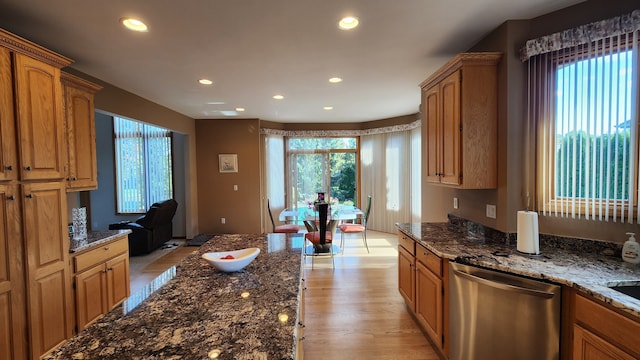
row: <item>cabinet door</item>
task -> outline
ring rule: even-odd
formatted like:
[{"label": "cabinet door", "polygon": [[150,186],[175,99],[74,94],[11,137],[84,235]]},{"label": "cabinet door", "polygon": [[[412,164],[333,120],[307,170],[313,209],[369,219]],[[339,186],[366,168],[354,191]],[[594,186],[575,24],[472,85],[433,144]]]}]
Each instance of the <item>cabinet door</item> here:
[{"label": "cabinet door", "polygon": [[107,312],[107,279],[105,266],[102,264],[77,274],[75,277],[76,287],[76,311],[78,331],[80,331],[87,327],[87,325],[98,319]]},{"label": "cabinet door", "polygon": [[574,325],[574,339],[573,360],[632,360],[636,357],[631,356],[605,340],[585,329],[577,325]]},{"label": "cabinet door", "polygon": [[65,174],[64,167],[64,128],[62,118],[62,93],[60,79],[60,69],[20,54],[15,54],[16,94],[19,139],[20,167],[21,178],[25,180],[44,179],[63,179]]},{"label": "cabinet door", "polygon": [[426,157],[424,162],[426,170],[426,181],[436,183],[440,182],[440,170],[442,166],[440,159],[441,146],[442,137],[440,131],[440,93],[439,86],[437,85],[424,91],[422,101],[424,108],[423,141],[425,141],[426,151]]},{"label": "cabinet door", "polygon": [[72,294],[70,284],[71,279],[68,258],[69,241],[66,229],[67,219],[66,194],[63,181],[51,183],[35,183],[23,185],[23,204],[25,260],[29,321],[29,328],[31,343],[31,358],[36,359],[72,335],[73,321]]},{"label": "cabinet door", "polygon": [[17,167],[15,122],[13,98],[13,90],[10,52],[6,49],[0,47],[0,152],[0,180],[10,180],[17,179]]},{"label": "cabinet door", "polygon": [[461,134],[460,109],[460,69],[447,77],[440,83],[440,89],[442,109],[442,159],[441,182],[445,184],[456,185],[461,185],[460,171],[461,165]]},{"label": "cabinet door", "polygon": [[422,322],[433,341],[441,347],[443,340],[442,333],[443,324],[442,283],[441,279],[434,274],[424,265],[420,262],[416,262],[416,297],[415,312],[418,320]]},{"label": "cabinet door", "polygon": [[17,185],[0,185],[0,359],[27,359],[27,351],[26,310],[24,306],[25,297],[22,257],[23,253],[20,228],[21,222]]},{"label": "cabinet door", "polygon": [[67,136],[68,167],[67,180],[67,188],[77,190],[89,190],[97,188],[96,148],[95,137],[94,108],[94,96],[90,92],[67,85],[64,87],[65,101],[65,113]]},{"label": "cabinet door", "polygon": [[124,253],[106,262],[107,285],[107,306],[109,311],[118,305],[127,298],[130,294],[129,260],[128,253]]},{"label": "cabinet door", "polygon": [[415,310],[415,273],[414,268],[415,260],[414,256],[410,254],[403,248],[399,246],[398,268],[399,291],[409,308],[413,311]]}]

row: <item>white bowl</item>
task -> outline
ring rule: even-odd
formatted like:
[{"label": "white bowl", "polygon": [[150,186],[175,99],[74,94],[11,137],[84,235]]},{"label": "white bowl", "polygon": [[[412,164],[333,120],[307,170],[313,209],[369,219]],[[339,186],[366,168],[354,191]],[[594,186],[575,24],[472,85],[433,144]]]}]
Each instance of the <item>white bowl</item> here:
[{"label": "white bowl", "polygon": [[[202,257],[204,259],[211,265],[217,269],[224,272],[233,272],[241,270],[253,261],[257,257],[260,252],[260,248],[247,248],[233,251],[217,252],[211,252],[203,254]],[[234,257],[234,259],[221,259],[224,257],[230,255]]]}]

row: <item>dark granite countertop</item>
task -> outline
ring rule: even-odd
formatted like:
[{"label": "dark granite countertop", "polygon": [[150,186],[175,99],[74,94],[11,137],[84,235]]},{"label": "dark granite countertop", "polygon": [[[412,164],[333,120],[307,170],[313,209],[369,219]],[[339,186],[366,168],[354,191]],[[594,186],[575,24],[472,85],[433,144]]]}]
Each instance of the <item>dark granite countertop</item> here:
[{"label": "dark granite countertop", "polygon": [[96,246],[110,242],[123,235],[128,234],[133,231],[126,229],[124,230],[115,230],[93,231],[87,233],[87,238],[79,240],[70,239],[70,244],[69,253],[75,253],[89,249]]},{"label": "dark granite countertop", "polygon": [[[296,348],[295,331],[298,313],[302,238],[283,234],[263,235],[222,235],[214,237],[186,258],[174,269],[175,277],[135,308],[123,315],[123,307],[118,307],[80,333],[49,355],[46,359],[208,359],[211,351],[219,351],[218,359],[293,359]],[[205,252],[234,250],[256,246],[262,250],[257,258],[243,270],[235,273],[223,273],[210,266],[201,256]]]},{"label": "dark granite countertop", "polygon": [[640,267],[623,262],[615,248],[620,246],[615,244],[595,244],[591,240],[575,241],[570,247],[558,240],[540,238],[540,256],[531,256],[519,253],[516,249],[516,242],[505,239],[497,241],[485,235],[475,227],[465,227],[448,221],[447,223],[412,223],[396,224],[397,228],[440,257],[453,261],[497,270],[538,279],[542,279],[575,288],[579,291],[590,295],[632,315],[640,318],[640,300],[627,296],[608,287],[619,283],[636,282],[640,285]]}]

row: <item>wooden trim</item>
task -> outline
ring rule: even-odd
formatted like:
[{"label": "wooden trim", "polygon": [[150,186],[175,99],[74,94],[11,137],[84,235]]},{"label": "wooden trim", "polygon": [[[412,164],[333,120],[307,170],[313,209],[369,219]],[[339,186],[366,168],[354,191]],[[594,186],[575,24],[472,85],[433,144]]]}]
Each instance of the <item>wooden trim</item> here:
[{"label": "wooden trim", "polygon": [[70,65],[73,61],[71,59],[56,53],[30,41],[2,29],[0,29],[0,45],[9,49],[15,52],[23,54],[58,68],[62,68]]},{"label": "wooden trim", "polygon": [[502,57],[502,53],[498,52],[480,52],[476,53],[462,53],[455,56],[443,66],[420,84],[420,88],[428,88],[439,82],[448,76],[452,70],[456,69],[462,66],[475,66],[479,65],[483,66],[490,65],[497,65]]},{"label": "wooden trim", "polygon": [[77,88],[88,92],[94,94],[103,88],[102,86],[93,83],[77,76],[61,71],[61,81],[65,86],[69,86]]}]

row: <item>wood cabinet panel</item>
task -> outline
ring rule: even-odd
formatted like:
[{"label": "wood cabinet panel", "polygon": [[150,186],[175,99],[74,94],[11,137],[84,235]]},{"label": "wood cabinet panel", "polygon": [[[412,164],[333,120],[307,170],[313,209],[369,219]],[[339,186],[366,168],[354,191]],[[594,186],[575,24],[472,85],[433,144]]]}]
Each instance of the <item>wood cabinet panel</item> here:
[{"label": "wood cabinet panel", "polygon": [[425,167],[426,171],[426,182],[440,183],[440,170],[442,166],[441,146],[442,138],[440,127],[440,86],[436,85],[424,91],[422,95],[423,113],[424,111],[423,124],[423,140],[426,147]]},{"label": "wood cabinet panel", "polygon": [[[607,342],[618,348],[623,349],[626,353],[634,355],[634,358],[640,358],[640,345],[636,335],[640,333],[640,322],[631,319],[607,307],[603,304],[587,298],[579,294],[575,298],[575,320],[577,324],[600,337]],[[574,340],[574,354],[577,352]]]},{"label": "wood cabinet panel", "polygon": [[420,245],[416,245],[416,260],[422,263],[432,272],[437,276],[441,277],[443,272],[442,259],[431,251]]},{"label": "wood cabinet panel", "polygon": [[76,275],[75,279],[76,283],[76,319],[79,332],[99,318],[107,311],[107,288],[105,272],[105,266],[95,266],[95,267]]},{"label": "wood cabinet panel", "polygon": [[7,184],[0,184],[0,359],[27,359],[27,344],[25,296],[23,265],[22,257],[23,251],[21,239],[21,219],[17,185]]},{"label": "wood cabinet panel", "polygon": [[423,324],[430,337],[442,347],[443,343],[443,301],[442,280],[434,274],[425,266],[420,262],[416,262],[416,301],[415,312],[417,317]]},{"label": "wood cabinet panel", "polygon": [[106,267],[107,283],[107,307],[109,311],[114,308],[125,300],[130,294],[129,256],[128,252],[117,256],[117,257],[106,262],[105,267]]},{"label": "wood cabinet panel", "polygon": [[95,133],[94,98],[94,94],[100,87],[85,80],[63,72],[61,75],[63,84],[65,123],[67,146],[67,188],[74,191],[97,189],[97,167]]},{"label": "wood cabinet panel", "polygon": [[406,235],[399,231],[398,236],[398,244],[404,248],[407,252],[413,256],[414,254],[415,256],[415,241]]},{"label": "wood cabinet panel", "polygon": [[19,150],[21,162],[20,174],[22,180],[51,179],[64,179],[64,128],[62,118],[62,90],[60,80],[60,69],[21,54],[15,54],[15,87],[17,110],[19,141]]},{"label": "wood cabinet panel", "polygon": [[452,185],[459,185],[461,182],[460,170],[461,166],[460,151],[461,132],[460,115],[460,87],[461,71],[456,71],[443,80],[439,85],[440,88],[442,109],[441,112],[442,116],[441,123],[442,130],[441,135],[441,183]]},{"label": "wood cabinet panel", "polygon": [[408,307],[413,311],[415,311],[415,259],[413,255],[406,251],[403,247],[399,247],[398,258],[398,274],[399,292],[404,299]]},{"label": "wood cabinet panel", "polygon": [[0,152],[0,181],[5,180],[13,180],[17,179],[17,156],[16,139],[15,120],[13,98],[13,91],[11,61],[11,54],[7,49],[0,47]]},{"label": "wood cabinet panel", "polygon": [[128,240],[127,236],[121,237],[121,239],[101,245],[89,251],[81,253],[75,256],[73,261],[75,266],[74,265],[75,272],[79,272],[105,262],[105,261],[128,251]]},{"label": "wood cabinet panel", "polygon": [[68,252],[69,246],[68,235],[66,231],[67,218],[65,189],[63,182],[51,182],[47,183],[29,183],[22,185],[24,231],[26,260],[25,264],[27,283],[29,323],[32,357],[36,359],[72,335],[73,326],[73,310],[71,294]]},{"label": "wood cabinet panel", "polygon": [[574,347],[573,360],[632,360],[637,358],[626,353],[613,345],[602,338],[583,328],[578,325],[574,325],[573,331],[574,335]]}]

